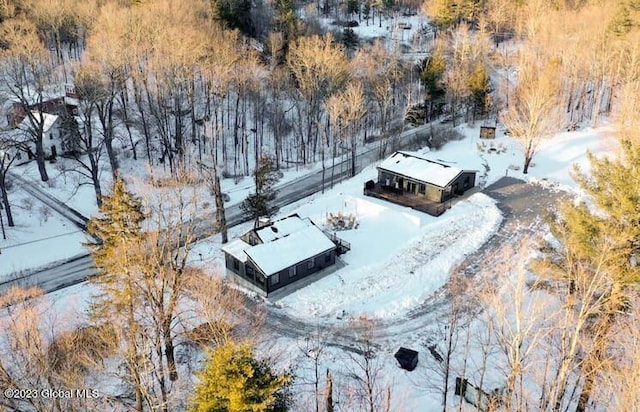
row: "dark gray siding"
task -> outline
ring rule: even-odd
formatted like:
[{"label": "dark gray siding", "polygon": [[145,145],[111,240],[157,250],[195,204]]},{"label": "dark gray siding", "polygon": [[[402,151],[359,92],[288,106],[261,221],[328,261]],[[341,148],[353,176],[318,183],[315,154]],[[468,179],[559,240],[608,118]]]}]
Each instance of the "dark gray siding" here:
[{"label": "dark gray siding", "polygon": [[232,256],[225,253],[225,265],[228,270],[234,273],[243,279],[250,282],[266,292],[266,284],[264,276],[258,271],[252,263],[248,261],[244,263],[238,260]]},{"label": "dark gray siding", "polygon": [[[336,250],[334,249],[308,260],[302,262],[278,272],[277,276],[271,275],[268,280],[268,286],[267,293],[270,293],[288,285],[335,264],[336,260]],[[309,263],[312,259],[314,261],[311,268]]]},{"label": "dark gray siding", "polygon": [[454,189],[455,194],[462,194],[475,186],[476,172],[463,172],[452,182],[452,186]]}]

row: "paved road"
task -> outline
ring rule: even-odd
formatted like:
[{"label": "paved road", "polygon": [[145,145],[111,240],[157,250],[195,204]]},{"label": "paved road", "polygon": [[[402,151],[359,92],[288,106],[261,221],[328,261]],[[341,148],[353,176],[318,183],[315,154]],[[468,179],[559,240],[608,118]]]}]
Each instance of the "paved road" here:
[{"label": "paved road", "polygon": [[[83,282],[89,277],[95,274],[96,270],[88,253],[84,253],[74,257],[55,266],[16,276],[0,284],[0,294],[12,286],[38,286],[48,293]],[[275,203],[281,207],[305,198],[322,190],[323,186],[322,170],[319,170],[278,187],[278,196]],[[11,175],[26,191],[83,230],[86,230],[87,218],[65,204],[19,176]],[[330,187],[332,169],[334,182],[338,182],[350,175],[351,160],[347,159],[336,163],[333,167],[327,166],[325,173],[324,188]],[[372,147],[364,148],[358,155],[356,159],[356,174],[379,159],[379,148],[375,143]],[[234,204],[225,209],[228,228],[248,221],[241,212],[239,204]],[[197,235],[194,240],[198,240],[211,236],[211,223],[215,220],[213,215],[200,218],[195,224]],[[395,137],[396,142],[412,142],[412,138],[418,134],[427,134],[433,132],[433,125],[429,124],[406,131]],[[438,128],[449,126],[434,126]]]}]

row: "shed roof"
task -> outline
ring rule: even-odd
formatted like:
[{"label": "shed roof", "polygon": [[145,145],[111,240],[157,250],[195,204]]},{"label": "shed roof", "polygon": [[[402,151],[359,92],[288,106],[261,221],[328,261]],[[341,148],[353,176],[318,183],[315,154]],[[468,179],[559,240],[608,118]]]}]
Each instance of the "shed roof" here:
[{"label": "shed roof", "polygon": [[335,244],[319,229],[314,225],[310,225],[283,237],[279,238],[270,242],[257,245],[245,250],[245,252],[267,277],[282,270],[328,251],[336,248]]},{"label": "shed roof", "polygon": [[464,171],[458,168],[428,159],[418,154],[400,151],[398,151],[381,163],[378,168],[423,182],[432,184],[443,188],[447,186]]}]

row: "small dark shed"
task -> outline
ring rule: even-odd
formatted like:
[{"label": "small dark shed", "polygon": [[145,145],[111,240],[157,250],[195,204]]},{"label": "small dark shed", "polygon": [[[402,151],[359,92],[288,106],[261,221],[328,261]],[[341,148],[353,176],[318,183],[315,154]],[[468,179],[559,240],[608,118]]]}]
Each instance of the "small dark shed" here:
[{"label": "small dark shed", "polygon": [[418,357],[419,353],[416,351],[402,347],[401,346],[397,352],[396,351],[395,357],[399,363],[401,368],[409,371],[413,371],[416,367],[418,362]]},{"label": "small dark shed", "polygon": [[495,139],[496,135],[496,129],[495,127],[485,126],[481,126],[480,129],[480,138],[487,139]]}]

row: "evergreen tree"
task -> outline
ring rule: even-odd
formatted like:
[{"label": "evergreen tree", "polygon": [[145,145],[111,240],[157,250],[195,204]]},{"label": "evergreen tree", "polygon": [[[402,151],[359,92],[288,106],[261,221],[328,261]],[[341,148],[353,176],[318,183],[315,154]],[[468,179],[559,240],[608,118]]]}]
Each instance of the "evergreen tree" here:
[{"label": "evergreen tree", "polygon": [[111,195],[104,197],[100,208],[101,216],[91,218],[87,225],[88,233],[102,241],[96,244],[87,244],[98,269],[98,275],[90,280],[99,287],[102,293],[91,307],[92,316],[97,320],[105,322],[122,320],[127,348],[125,358],[129,372],[129,382],[134,389],[136,401],[135,410],[142,411],[143,391],[141,372],[142,356],[138,348],[138,338],[140,327],[136,318],[135,309],[140,299],[138,292],[134,286],[134,275],[139,262],[139,246],[144,237],[141,225],[145,217],[140,200],[127,191],[124,182],[118,178],[114,184]]},{"label": "evergreen tree", "polygon": [[358,13],[360,9],[360,4],[359,0],[347,0],[347,13],[349,14],[349,18],[352,18],[354,14]]},{"label": "evergreen tree", "polygon": [[469,85],[471,93],[471,103],[473,110],[474,120],[476,114],[485,114],[488,108],[487,105],[487,98],[490,91],[490,86],[489,77],[485,66],[482,62],[478,62],[475,67],[469,79]]},{"label": "evergreen tree", "polygon": [[254,225],[257,227],[260,217],[272,217],[279,209],[274,203],[277,191],[273,188],[279,177],[276,168],[275,160],[270,156],[264,155],[258,160],[258,164],[254,173],[255,183],[255,193],[249,195],[241,205],[241,210],[247,218],[254,220]]},{"label": "evergreen tree", "polygon": [[342,42],[348,50],[353,51],[357,48],[359,41],[357,35],[352,28],[348,27],[344,27],[342,34]]},{"label": "evergreen tree", "polygon": [[70,154],[73,156],[78,156],[81,152],[81,139],[82,139],[77,121],[74,116],[66,112],[62,115],[61,122],[62,145],[61,149],[63,154]]},{"label": "evergreen tree", "polygon": [[87,244],[102,275],[113,275],[109,272],[117,272],[119,268],[112,268],[112,263],[116,261],[115,257],[120,257],[120,253],[128,250],[132,244],[137,243],[143,236],[141,225],[145,217],[142,207],[141,201],[127,190],[123,180],[119,178],[114,183],[111,196],[104,196],[103,204],[100,208],[101,216],[91,218],[87,225],[87,229],[90,234],[102,240],[100,244]]},{"label": "evergreen tree", "polygon": [[232,342],[227,342],[210,352],[207,364],[199,375],[200,382],[196,387],[191,411],[196,412],[284,412],[289,410],[290,398],[288,388],[291,382],[291,378],[288,374],[278,375],[272,371],[267,362],[255,359],[252,348],[247,344],[239,344]]},{"label": "evergreen tree", "polygon": [[431,119],[432,111],[433,113],[434,104],[445,96],[446,92],[445,88],[442,82],[447,66],[446,58],[442,49],[440,48],[436,48],[431,56],[422,62],[421,79],[426,91],[425,100],[428,108],[427,119]]},{"label": "evergreen tree", "polygon": [[[620,159],[598,158],[592,154],[588,155],[590,163],[590,176],[576,167],[575,177],[581,188],[593,198],[595,209],[583,204],[566,203],[550,225],[555,236],[563,242],[564,250],[560,256],[545,260],[546,275],[568,283],[571,296],[567,301],[572,302],[577,299],[589,299],[598,301],[597,306],[590,301],[577,302],[570,305],[578,310],[592,304],[598,311],[589,315],[589,323],[584,329],[586,343],[579,361],[579,368],[583,382],[576,411],[584,411],[598,382],[601,368],[606,368],[609,348],[615,340],[613,333],[616,324],[628,305],[629,296],[640,281],[640,207],[640,141],[621,140],[622,155]],[[584,294],[582,288],[593,287],[593,279],[604,277],[604,281],[597,282],[598,289],[589,294]]]}]

